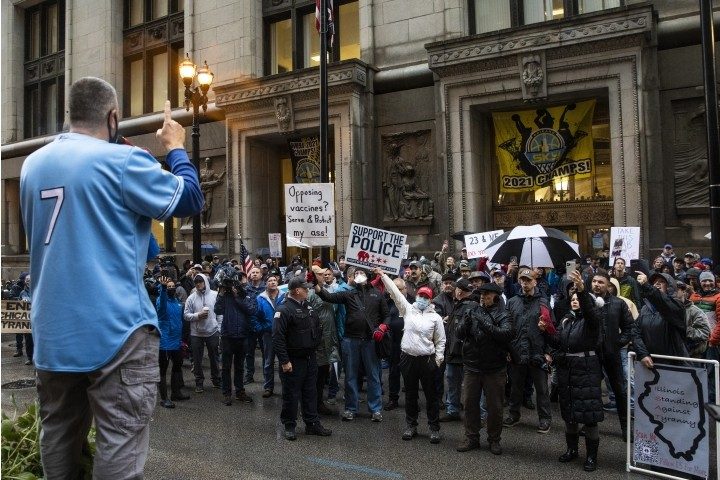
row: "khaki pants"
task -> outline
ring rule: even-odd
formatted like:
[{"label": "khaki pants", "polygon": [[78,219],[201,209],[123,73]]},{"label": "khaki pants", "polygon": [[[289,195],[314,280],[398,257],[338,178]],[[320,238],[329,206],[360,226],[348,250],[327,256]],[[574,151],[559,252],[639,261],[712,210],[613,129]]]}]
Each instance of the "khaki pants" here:
[{"label": "khaki pants", "polygon": [[143,326],[133,332],[114,359],[97,371],[85,373],[70,373],[37,371],[37,382],[42,428],[40,440],[42,461],[46,480],[77,478],[82,458],[82,447],[94,418],[97,432],[93,479],[142,479],[149,446],[149,421],[155,407],[159,374],[158,364],[159,334],[153,327]]}]

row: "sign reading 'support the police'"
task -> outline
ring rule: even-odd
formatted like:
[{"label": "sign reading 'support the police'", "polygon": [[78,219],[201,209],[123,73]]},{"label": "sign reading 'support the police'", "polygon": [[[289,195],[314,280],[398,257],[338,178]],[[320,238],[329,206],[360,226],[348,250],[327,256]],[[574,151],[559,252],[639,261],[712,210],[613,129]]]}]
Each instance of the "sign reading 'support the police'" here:
[{"label": "sign reading 'support the police'", "polygon": [[346,250],[346,263],[365,268],[371,268],[378,267],[387,273],[399,274],[406,240],[406,235],[367,226],[355,224],[351,224],[350,233]]},{"label": "sign reading 'support the police'", "polygon": [[24,301],[4,300],[1,302],[0,317],[2,325],[2,333],[31,333],[30,316],[31,308],[31,304]]},{"label": "sign reading 'support the police'", "polygon": [[301,184],[285,184],[286,229],[289,246],[304,246],[309,247],[334,246],[336,241],[335,236],[335,222],[334,183],[313,183]]},{"label": "sign reading 'support the police'", "polygon": [[655,362],[654,369],[649,370],[636,361],[634,368],[635,389],[634,393],[635,405],[634,439],[633,460],[637,463],[659,467],[697,476],[701,478],[709,478],[709,424],[704,405],[707,400],[707,369],[675,365],[662,365]]}]

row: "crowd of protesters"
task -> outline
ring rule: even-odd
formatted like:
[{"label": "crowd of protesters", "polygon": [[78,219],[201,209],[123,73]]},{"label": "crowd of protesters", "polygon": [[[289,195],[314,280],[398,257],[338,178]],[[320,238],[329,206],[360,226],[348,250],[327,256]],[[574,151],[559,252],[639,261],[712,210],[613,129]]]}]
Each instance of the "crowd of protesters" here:
[{"label": "crowd of protesters", "polygon": [[[610,266],[602,256],[588,256],[572,271],[518,265],[514,259],[506,265],[492,264],[486,258],[468,259],[464,248],[456,260],[446,241],[431,259],[412,255],[395,279],[378,269],[368,270],[345,264],[343,257],[324,266],[318,257],[308,267],[298,256],[281,268],[273,258],[255,258],[251,265],[210,255],[200,265],[187,261],[179,268],[173,257],[158,258],[146,264],[145,285],[158,314],[160,331],[160,405],[168,409],[187,398],[181,367],[188,358],[192,365],[195,395],[205,392],[205,373],[209,373],[212,387],[221,389],[224,405],[254,402],[244,386],[255,381],[255,350],[262,351],[262,397],[275,395],[276,357],[282,386],[283,408],[280,416],[287,440],[294,440],[299,403],[308,435],[329,436],[332,432],[321,425],[320,416],[339,415],[346,423],[357,419],[361,386],[366,385],[368,414],[373,422],[382,422],[383,412],[399,408],[402,377],[406,426],[400,437],[408,442],[418,436],[418,402],[420,386],[424,394],[430,443],[440,443],[440,423],[462,421],[463,440],[455,449],[461,453],[480,448],[480,430],[485,428],[490,452],[501,455],[501,432],[521,422],[522,407],[537,412],[537,433],[548,433],[551,423],[551,402],[559,402],[568,447],[558,460],[567,463],[579,456],[579,436],[585,436],[585,471],[596,470],[600,440],[597,426],[607,412],[617,412],[624,440],[627,436],[627,352],[632,350],[645,368],[653,368],[652,354],[719,360],[720,328],[720,280],[713,274],[711,261],[689,252],[679,259],[668,244],[652,264],[616,258]],[[4,286],[3,297],[30,301],[30,277],[25,274]],[[18,335],[16,356],[22,355],[23,341],[27,349],[28,364],[32,362],[32,336]],[[388,368],[387,400],[383,403],[382,368]],[[337,412],[339,381],[344,381],[344,403]],[[205,350],[209,358],[209,372],[203,372]],[[710,381],[710,399],[714,398],[716,386]],[[167,370],[171,363],[170,390],[167,386]],[[603,404],[603,380],[609,399]]]}]

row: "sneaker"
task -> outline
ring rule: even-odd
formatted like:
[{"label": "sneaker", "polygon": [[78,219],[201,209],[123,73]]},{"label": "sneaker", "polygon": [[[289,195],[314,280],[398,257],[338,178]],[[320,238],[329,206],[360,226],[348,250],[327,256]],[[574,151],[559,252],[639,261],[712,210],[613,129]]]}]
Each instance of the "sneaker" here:
[{"label": "sneaker", "polygon": [[170,409],[171,408],[175,408],[175,404],[170,400],[167,399],[160,402],[162,407]]},{"label": "sneaker", "polygon": [[436,444],[440,443],[441,438],[440,431],[438,430],[432,430],[430,434],[430,443],[432,444]]},{"label": "sneaker", "polygon": [[219,382],[213,382],[212,387],[213,385],[213,388],[217,389],[221,389],[221,383]]},{"label": "sneaker", "polygon": [[384,406],[384,410],[387,411],[391,411],[397,408],[398,408],[399,405],[397,400],[391,400]]},{"label": "sneaker", "polygon": [[224,405],[229,406],[233,405],[232,404],[232,398],[230,395],[226,395],[225,397],[224,395],[224,402],[223,400]]},{"label": "sneaker", "polygon": [[203,393],[204,391],[204,387],[201,385],[197,385],[195,388],[194,392],[197,393]]},{"label": "sneaker", "polygon": [[480,448],[478,440],[472,440],[466,437],[463,442],[456,447],[456,452],[465,452]]},{"label": "sneaker", "polygon": [[402,435],[402,439],[406,441],[410,440],[417,435],[417,428],[413,426],[408,426],[405,430]]},{"label": "sneaker", "polygon": [[337,401],[335,397],[332,397],[327,399],[327,404],[332,405],[336,405],[337,403]]},{"label": "sneaker", "polygon": [[508,415],[503,422],[503,426],[506,427],[511,427],[519,423],[520,419],[519,417],[515,417],[511,415]]},{"label": "sneaker", "polygon": [[460,415],[458,414],[454,414],[446,413],[446,412],[441,415],[440,414],[439,421],[442,422],[447,422],[460,421],[461,419]]},{"label": "sneaker", "polygon": [[523,406],[528,409],[531,410],[535,410],[535,406],[532,400],[533,399],[528,398],[523,401]]},{"label": "sneaker", "polygon": [[322,415],[331,416],[336,414],[336,411],[333,410],[327,407],[324,402],[320,402],[317,408],[318,414]]},{"label": "sneaker", "polygon": [[29,359],[24,362],[24,365],[28,366],[33,364],[33,361],[30,359]]},{"label": "sneaker", "polygon": [[502,447],[501,447],[499,442],[490,442],[490,452],[495,455],[501,455],[502,453]]},{"label": "sneaker", "polygon": [[254,381],[253,377],[246,377],[244,380],[243,384],[245,385],[249,384],[254,383]]},{"label": "sneaker", "polygon": [[244,403],[252,403],[253,401],[252,397],[248,396],[245,391],[241,391],[236,393],[235,398],[237,400]]},{"label": "sneaker", "polygon": [[550,428],[550,420],[546,419],[542,419],[544,420],[540,420],[537,431],[538,433],[545,434],[549,432]]},{"label": "sneaker", "polygon": [[380,422],[383,420],[382,413],[379,411],[375,412],[373,412],[371,419],[372,422]]},{"label": "sneaker", "polygon": [[285,439],[291,441],[295,441],[297,437],[296,438],[296,433],[294,428],[286,428],[284,431],[284,435]]},{"label": "sneaker", "polygon": [[320,422],[314,424],[306,426],[305,433],[306,435],[329,436],[332,434],[332,431],[322,426]]},{"label": "sneaker", "polygon": [[189,400],[190,396],[185,394],[180,391],[176,393],[171,395],[170,399],[173,401],[182,401]]},{"label": "sneaker", "polygon": [[343,412],[341,417],[343,421],[353,421],[355,417],[355,414],[352,412],[348,410],[347,410]]},{"label": "sneaker", "polygon": [[23,355],[22,351],[16,351],[13,355],[13,357],[21,357]]},{"label": "sneaker", "polygon": [[268,398],[272,396],[273,395],[273,391],[268,389],[265,389],[262,395],[263,398]]},{"label": "sneaker", "polygon": [[616,412],[617,410],[617,406],[616,402],[612,401],[606,402],[608,403],[603,404],[603,410],[605,411],[612,412]]}]

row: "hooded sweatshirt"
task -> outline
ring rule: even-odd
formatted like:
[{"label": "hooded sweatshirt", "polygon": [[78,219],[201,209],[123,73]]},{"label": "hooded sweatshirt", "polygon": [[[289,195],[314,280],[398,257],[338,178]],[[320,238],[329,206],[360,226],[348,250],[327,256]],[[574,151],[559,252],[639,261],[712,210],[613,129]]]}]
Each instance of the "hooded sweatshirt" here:
[{"label": "hooded sweatshirt", "polygon": [[[192,293],[187,298],[184,311],[184,319],[190,322],[190,332],[191,336],[204,337],[208,337],[213,335],[219,331],[219,327],[214,308],[217,296],[217,292],[210,289],[210,285],[208,277],[203,274],[197,274],[203,278],[205,285],[205,290],[201,293],[194,289]],[[204,307],[208,307],[208,317],[203,320],[198,318]]]}]

